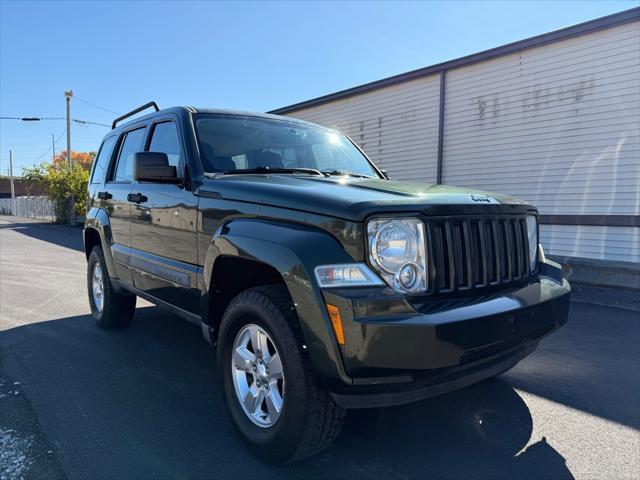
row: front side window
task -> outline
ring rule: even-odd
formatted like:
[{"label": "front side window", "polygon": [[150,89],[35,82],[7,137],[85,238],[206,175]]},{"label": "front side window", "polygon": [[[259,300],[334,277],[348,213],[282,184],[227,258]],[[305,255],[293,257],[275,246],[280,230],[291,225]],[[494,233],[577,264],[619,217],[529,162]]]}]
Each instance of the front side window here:
[{"label": "front side window", "polygon": [[149,152],[159,152],[167,154],[170,165],[175,166],[179,171],[180,159],[180,151],[181,153],[180,142],[177,127],[174,122],[164,122],[156,125],[153,131],[151,142],[149,146]]},{"label": "front side window", "polygon": [[350,173],[355,175],[379,178],[379,174],[367,159],[348,138],[337,132],[323,128],[292,121],[246,116],[218,114],[203,114],[198,116],[196,123],[197,134],[205,171],[210,172],[240,173],[266,167],[274,169],[290,168],[303,168],[319,170],[324,173]]},{"label": "front side window", "polygon": [[117,136],[112,136],[104,141],[95,160],[95,164],[91,178],[91,184],[99,184],[104,181],[106,174],[113,152],[116,142]]},{"label": "front side window", "polygon": [[142,151],[142,144],[144,136],[145,128],[141,128],[127,132],[121,146],[115,173],[112,180],[123,182],[131,182],[133,179],[133,155],[138,152]]}]

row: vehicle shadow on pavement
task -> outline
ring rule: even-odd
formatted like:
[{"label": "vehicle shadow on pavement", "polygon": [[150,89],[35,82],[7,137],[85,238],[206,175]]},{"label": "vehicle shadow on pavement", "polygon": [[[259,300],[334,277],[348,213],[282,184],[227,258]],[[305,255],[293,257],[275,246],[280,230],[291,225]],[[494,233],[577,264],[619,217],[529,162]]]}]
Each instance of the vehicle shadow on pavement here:
[{"label": "vehicle shadow on pavement", "polygon": [[[510,384],[518,389],[635,429],[640,429],[640,376],[637,369],[640,364],[640,312],[600,306],[572,303],[570,323],[579,319],[579,326],[571,323],[543,341],[534,355],[518,366],[517,370],[506,373],[504,377]],[[570,350],[571,355],[561,355]]]},{"label": "vehicle shadow on pavement", "polygon": [[525,448],[530,440],[533,424],[528,408],[517,392],[501,379],[492,379],[462,390],[409,405],[377,410],[359,410],[350,412],[345,430],[330,454],[339,455],[342,462],[348,462],[355,473],[366,473],[372,477],[381,470],[390,477],[415,478],[495,478],[572,479],[572,475],[565,464],[565,460],[543,437]]},{"label": "vehicle shadow on pavement", "polygon": [[0,223],[0,229],[10,229],[27,236],[73,250],[84,251],[83,243],[82,230],[79,226],[73,227],[44,222],[36,221],[21,222],[18,220],[8,220],[10,217],[5,216]]},{"label": "vehicle shadow on pavement", "polygon": [[281,467],[268,466],[251,456],[236,435],[226,413],[215,376],[214,353],[201,338],[200,329],[154,307],[139,308],[130,328],[116,332],[97,329],[88,315],[65,318],[0,331],[0,374],[21,382],[22,392],[28,397],[61,465],[76,478],[244,478],[257,475],[261,478],[543,478],[573,479],[562,457],[543,437],[521,451],[530,442],[533,421],[525,403],[510,385],[501,379],[490,380],[463,390],[409,405],[385,409],[350,411],[343,432],[334,445],[320,455],[297,464]]}]

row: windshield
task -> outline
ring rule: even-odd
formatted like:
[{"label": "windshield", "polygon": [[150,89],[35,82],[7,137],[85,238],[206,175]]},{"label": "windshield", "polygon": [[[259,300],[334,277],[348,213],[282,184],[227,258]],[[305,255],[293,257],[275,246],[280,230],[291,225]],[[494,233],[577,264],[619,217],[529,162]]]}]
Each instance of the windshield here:
[{"label": "windshield", "polygon": [[379,175],[367,159],[347,137],[334,131],[291,121],[248,116],[220,114],[198,115],[196,126],[203,166],[206,172],[240,173],[254,171],[286,171],[286,173],[305,173],[303,169],[335,175],[346,174],[379,178]]}]

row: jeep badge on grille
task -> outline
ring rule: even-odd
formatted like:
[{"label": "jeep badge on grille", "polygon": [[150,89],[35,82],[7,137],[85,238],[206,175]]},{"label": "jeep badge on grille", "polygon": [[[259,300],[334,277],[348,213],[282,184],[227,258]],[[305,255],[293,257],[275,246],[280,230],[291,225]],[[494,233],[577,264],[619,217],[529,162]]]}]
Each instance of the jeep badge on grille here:
[{"label": "jeep badge on grille", "polygon": [[471,200],[475,202],[492,203],[498,203],[495,199],[487,195],[481,194],[470,194],[470,196]]}]

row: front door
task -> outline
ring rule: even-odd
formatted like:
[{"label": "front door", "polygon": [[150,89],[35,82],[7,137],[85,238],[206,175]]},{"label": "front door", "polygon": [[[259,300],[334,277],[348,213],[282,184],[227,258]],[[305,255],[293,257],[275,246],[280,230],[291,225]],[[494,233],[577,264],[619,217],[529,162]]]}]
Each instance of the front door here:
[{"label": "front door", "polygon": [[146,128],[141,127],[124,133],[119,143],[118,152],[115,166],[110,174],[105,186],[104,198],[102,202],[109,215],[113,243],[111,248],[118,278],[125,283],[133,284],[130,266],[131,232],[131,203],[128,198],[133,182],[133,154],[142,148]]},{"label": "front door", "polygon": [[[137,201],[132,203],[131,220],[131,262],[134,284],[139,289],[159,299],[192,313],[199,313],[200,292],[197,286],[197,198],[183,181],[180,185],[163,183],[134,182],[132,192]],[[179,176],[185,177],[185,160],[179,127],[172,116],[159,118],[152,126],[146,151],[167,153],[170,164],[176,166]]]}]

